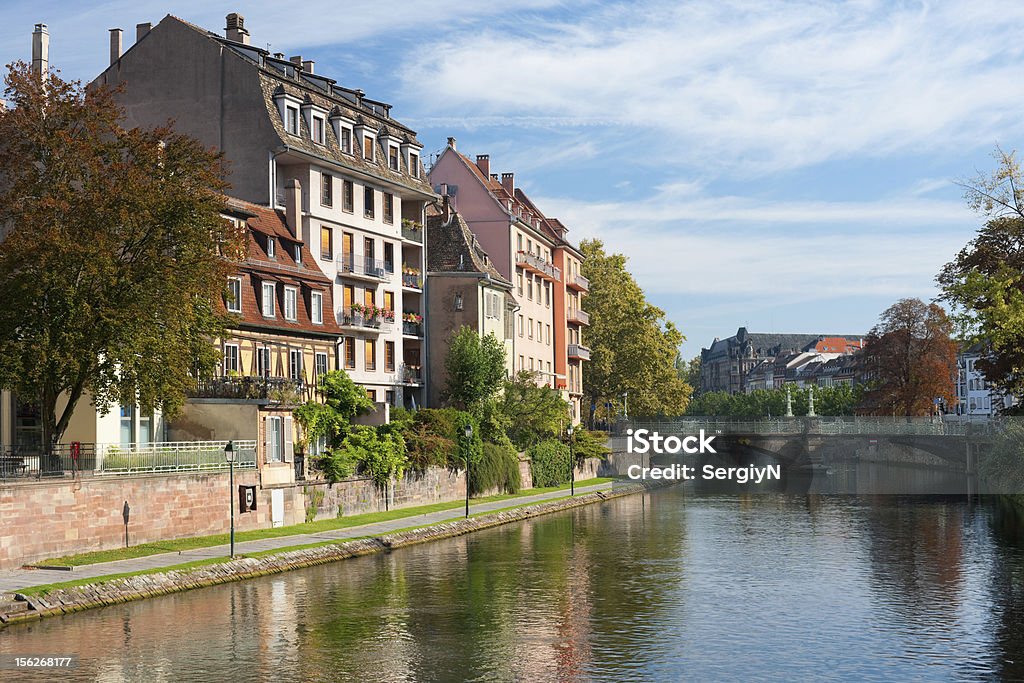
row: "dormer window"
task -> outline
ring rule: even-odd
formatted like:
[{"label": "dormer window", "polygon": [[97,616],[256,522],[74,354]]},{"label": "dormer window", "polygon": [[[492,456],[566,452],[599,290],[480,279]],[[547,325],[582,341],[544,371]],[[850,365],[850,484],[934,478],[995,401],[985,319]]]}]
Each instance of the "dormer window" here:
[{"label": "dormer window", "polygon": [[341,152],[348,154],[352,154],[352,128],[342,127],[339,139],[340,143]]},{"label": "dormer window", "polygon": [[329,120],[338,141],[339,149],[346,154],[351,154],[354,152],[353,139],[353,127],[355,122],[343,115],[339,109],[335,109],[335,111],[330,115]]},{"label": "dormer window", "polygon": [[314,142],[321,145],[325,144],[325,138],[324,119],[320,116],[314,115],[312,118],[312,138]]},{"label": "dormer window", "polygon": [[293,252],[295,263],[301,265],[302,263],[302,249],[301,244],[296,243],[294,246],[294,252]]},{"label": "dormer window", "polygon": [[267,248],[266,250],[268,258],[274,259],[276,251],[276,242],[275,238],[268,236],[267,239]]},{"label": "dormer window", "polygon": [[399,152],[399,148],[393,145],[389,147],[389,166],[391,170],[398,171],[400,170]]},{"label": "dormer window", "polygon": [[299,111],[297,107],[287,106],[286,109],[286,128],[288,133],[294,135],[299,135]]},{"label": "dormer window", "polygon": [[374,161],[374,139],[372,136],[363,134],[363,158],[368,161]]},{"label": "dormer window", "polygon": [[416,153],[411,153],[409,158],[410,158],[409,166],[410,174],[414,177],[419,178],[419,155]]}]

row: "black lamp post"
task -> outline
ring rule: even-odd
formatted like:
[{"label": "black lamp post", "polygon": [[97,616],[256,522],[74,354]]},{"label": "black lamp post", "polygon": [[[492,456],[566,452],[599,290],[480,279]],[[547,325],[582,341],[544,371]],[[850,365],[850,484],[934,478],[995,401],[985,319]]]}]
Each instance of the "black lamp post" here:
[{"label": "black lamp post", "polygon": [[567,437],[570,453],[570,484],[571,496],[574,496],[575,464],[573,446],[573,440],[574,428],[572,424],[569,424],[566,429]]},{"label": "black lamp post", "polygon": [[467,422],[464,428],[464,433],[466,441],[465,447],[466,467],[466,493],[465,516],[467,519],[469,516],[470,494],[470,465],[472,444],[473,430],[472,424]]},{"label": "black lamp post", "polygon": [[229,492],[230,514],[230,557],[234,558],[235,532],[234,495],[233,470],[235,459],[235,449],[233,441],[228,441],[224,448],[225,458],[229,465]]}]

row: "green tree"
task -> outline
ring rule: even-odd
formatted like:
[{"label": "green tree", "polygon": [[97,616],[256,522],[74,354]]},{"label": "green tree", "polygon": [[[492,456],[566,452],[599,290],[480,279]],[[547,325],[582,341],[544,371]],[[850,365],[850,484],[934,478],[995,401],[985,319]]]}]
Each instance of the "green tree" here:
[{"label": "green tree", "polygon": [[960,335],[968,344],[981,343],[986,352],[976,365],[990,382],[1001,391],[1020,397],[1024,396],[1024,308],[1024,184],[1016,154],[997,148],[994,154],[998,166],[991,174],[979,173],[974,180],[961,182],[968,205],[987,219],[974,237],[942,271],[937,278],[943,292],[943,299],[952,306],[951,316]]},{"label": "green tree", "polygon": [[665,319],[665,312],[647,301],[643,291],[626,268],[626,257],[620,254],[608,254],[599,240],[586,240],[579,246],[584,255],[583,274],[590,280],[590,291],[583,301],[584,308],[590,314],[591,326],[587,329],[586,340],[591,349],[591,360],[584,364],[584,390],[591,406],[599,407],[608,402],[621,407],[623,393],[628,393],[628,410],[631,415],[679,415],[684,412],[691,393],[691,386],[678,375],[675,363],[679,346],[685,339],[672,322]]},{"label": "green tree", "polygon": [[447,378],[445,398],[459,407],[479,416],[485,403],[491,399],[500,388],[505,377],[505,344],[491,333],[481,337],[469,326],[462,326],[450,339],[449,348],[445,363]]},{"label": "green tree", "polygon": [[62,80],[55,71],[41,80],[22,62],[9,67],[5,92],[9,106],[0,110],[0,232],[5,233],[0,258],[0,386],[39,406],[45,446],[59,442],[81,398],[87,394],[102,413],[114,404],[140,405],[143,411],[158,409],[172,416],[183,403],[195,370],[210,372],[219,361],[210,337],[224,335],[226,321],[215,302],[223,296],[230,265],[224,258],[242,256],[242,231],[222,219],[222,168],[218,155],[168,127],[124,129],[119,123],[123,114],[109,90]]},{"label": "green tree", "polygon": [[556,437],[570,420],[569,405],[556,390],[546,386],[537,386],[533,372],[523,371],[505,383],[501,399],[501,411],[506,418],[507,432],[513,444],[522,450],[540,441]]},{"label": "green tree", "polygon": [[374,405],[367,395],[365,390],[354,382],[343,370],[335,370],[327,373],[321,379],[320,385],[324,399],[322,403],[313,401],[305,403],[294,410],[293,414],[302,427],[304,441],[326,436],[328,448],[337,446],[348,433],[351,420],[358,415],[371,411]]},{"label": "green tree", "polygon": [[699,393],[700,381],[701,357],[697,356],[687,362],[683,359],[681,354],[677,353],[675,364],[678,376],[690,386],[694,394]]}]

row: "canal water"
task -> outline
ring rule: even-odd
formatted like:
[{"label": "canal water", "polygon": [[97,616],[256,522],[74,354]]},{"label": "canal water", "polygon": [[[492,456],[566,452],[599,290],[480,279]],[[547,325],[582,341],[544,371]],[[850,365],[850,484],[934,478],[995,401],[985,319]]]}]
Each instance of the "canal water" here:
[{"label": "canal water", "polygon": [[[701,492],[688,485],[668,488],[457,538],[305,570],[47,620],[0,631],[0,653],[81,654],[78,669],[59,675],[61,681],[281,681],[810,680],[1024,680],[1024,531],[1007,508],[961,497],[851,496]],[[38,680],[57,680],[51,671]]]}]

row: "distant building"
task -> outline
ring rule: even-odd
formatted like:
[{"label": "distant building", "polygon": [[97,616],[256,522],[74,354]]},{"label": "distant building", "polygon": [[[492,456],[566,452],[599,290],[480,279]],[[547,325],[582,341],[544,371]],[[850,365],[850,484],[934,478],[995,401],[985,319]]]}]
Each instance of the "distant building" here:
[{"label": "distant building", "polygon": [[[749,332],[742,326],[734,336],[724,339],[715,339],[710,348],[702,348],[701,357],[700,392],[725,391],[731,393],[740,393],[759,388],[777,387],[788,381],[804,382],[796,368],[812,361],[827,362],[841,355],[853,353],[863,347],[863,337],[858,335],[772,334]],[[748,390],[748,376],[751,386]]]},{"label": "distant building", "polygon": [[958,353],[958,378],[956,388],[958,402],[955,412],[960,415],[984,419],[994,416],[1015,405],[1014,398],[998,392],[986,379],[984,375],[977,367],[977,362],[983,357],[982,344],[976,344]]}]

